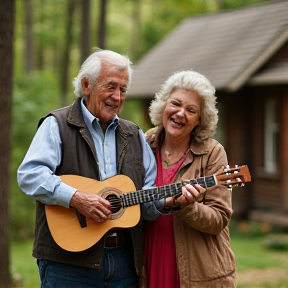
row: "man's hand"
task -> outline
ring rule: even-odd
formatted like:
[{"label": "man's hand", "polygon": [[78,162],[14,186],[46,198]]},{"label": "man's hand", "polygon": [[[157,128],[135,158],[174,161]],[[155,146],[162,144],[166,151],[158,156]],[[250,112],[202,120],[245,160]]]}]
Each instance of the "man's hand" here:
[{"label": "man's hand", "polygon": [[70,202],[70,206],[74,207],[80,213],[87,217],[91,218],[92,219],[96,222],[100,223],[109,219],[110,219],[112,213],[111,212],[111,206],[110,202],[100,196],[96,194],[92,194],[84,193],[80,191],[76,191],[72,198]]}]

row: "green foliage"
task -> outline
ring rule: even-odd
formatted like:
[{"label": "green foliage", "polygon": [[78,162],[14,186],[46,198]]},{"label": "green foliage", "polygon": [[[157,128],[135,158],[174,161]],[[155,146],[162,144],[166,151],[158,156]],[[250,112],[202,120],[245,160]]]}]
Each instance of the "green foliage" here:
[{"label": "green foliage", "polygon": [[[107,8],[109,12],[107,16],[107,33],[106,42],[107,48],[125,55],[128,55],[131,59],[130,50],[130,38],[132,27],[132,5],[133,5],[132,1],[122,0],[109,0],[108,3]],[[121,11],[121,13],[118,12]]]},{"label": "green foliage", "polygon": [[222,6],[220,7],[224,10],[229,9],[235,9],[239,8],[253,5],[261,3],[271,1],[269,0],[224,0]]},{"label": "green foliage", "polygon": [[127,119],[136,123],[144,132],[151,128],[151,123],[147,121],[144,120],[146,119],[142,116],[147,112],[143,110],[143,105],[140,101],[133,99],[127,99],[125,103],[122,111],[120,115],[122,118]]},{"label": "green foliage", "polygon": [[38,122],[43,116],[53,109],[58,108],[59,94],[57,84],[52,74],[46,73],[35,73],[30,76],[20,75],[16,75],[14,84],[13,113],[12,140],[11,184],[11,205],[12,238],[25,238],[33,235],[34,223],[35,205],[34,200],[30,199],[22,193],[18,187],[16,176],[17,170],[25,155],[36,131]]},{"label": "green foliage", "polygon": [[264,240],[264,243],[268,248],[280,250],[284,251],[288,251],[288,234],[270,234],[272,235],[268,235]]},{"label": "green foliage", "polygon": [[208,5],[206,1],[198,1],[184,0],[178,1],[168,0],[166,1],[157,1],[153,3],[154,7],[152,10],[151,6],[148,13],[143,15],[143,21],[141,33],[141,46],[140,55],[143,55],[155,45],[177,26],[182,20],[188,17],[191,17],[196,15],[213,11],[214,7],[213,5]]},{"label": "green foliage", "polygon": [[233,236],[241,236],[241,238],[248,237],[246,238],[257,237],[261,237],[271,232],[272,231],[272,227],[270,224],[257,222],[255,221],[248,221],[245,220],[241,221],[232,221],[230,224],[230,231]]}]

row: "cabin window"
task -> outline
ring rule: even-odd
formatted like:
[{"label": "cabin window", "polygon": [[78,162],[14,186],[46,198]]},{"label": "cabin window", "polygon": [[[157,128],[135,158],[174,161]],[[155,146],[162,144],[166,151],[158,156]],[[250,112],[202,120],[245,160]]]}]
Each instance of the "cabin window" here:
[{"label": "cabin window", "polygon": [[264,123],[264,168],[265,172],[270,173],[277,173],[277,160],[278,148],[277,150],[278,144],[278,127],[276,109],[276,100],[269,98],[265,100]]}]

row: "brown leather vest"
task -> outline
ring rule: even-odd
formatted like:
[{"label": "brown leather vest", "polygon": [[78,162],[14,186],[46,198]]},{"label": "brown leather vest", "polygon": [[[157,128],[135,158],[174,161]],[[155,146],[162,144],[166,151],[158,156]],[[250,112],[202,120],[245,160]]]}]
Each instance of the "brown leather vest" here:
[{"label": "brown leather vest", "polygon": [[[99,175],[97,155],[93,141],[90,133],[84,122],[81,110],[80,99],[76,99],[71,106],[63,108],[53,111],[48,115],[40,120],[39,127],[45,118],[51,115],[57,118],[62,144],[62,161],[56,172],[57,175],[72,174],[91,178],[99,180]],[[49,230],[46,219],[44,206],[41,202],[37,201],[36,215],[35,238],[33,250],[33,256],[39,258],[57,262],[80,266],[101,269],[103,248],[103,238],[92,247],[82,252],[69,252],[60,248],[53,239]],[[119,119],[119,124],[116,130],[117,154],[117,174],[123,174],[129,176],[133,181],[137,190],[142,189],[144,176],[143,157],[143,153],[141,143],[139,137],[139,127],[135,124],[129,121],[123,119]],[[136,226],[130,229],[134,246],[134,256],[135,264],[138,274],[141,274],[143,262],[143,253],[144,241],[142,217],[140,221]]]}]

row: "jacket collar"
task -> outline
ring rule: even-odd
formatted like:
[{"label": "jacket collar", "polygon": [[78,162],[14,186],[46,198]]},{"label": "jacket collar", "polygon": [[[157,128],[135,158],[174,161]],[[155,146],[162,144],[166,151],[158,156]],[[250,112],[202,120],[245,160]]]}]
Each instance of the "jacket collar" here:
[{"label": "jacket collar", "polygon": [[81,107],[81,98],[77,97],[79,98],[76,98],[70,107],[70,109],[68,115],[68,122],[71,124],[75,125],[79,127],[85,127],[85,123],[83,117]]}]

